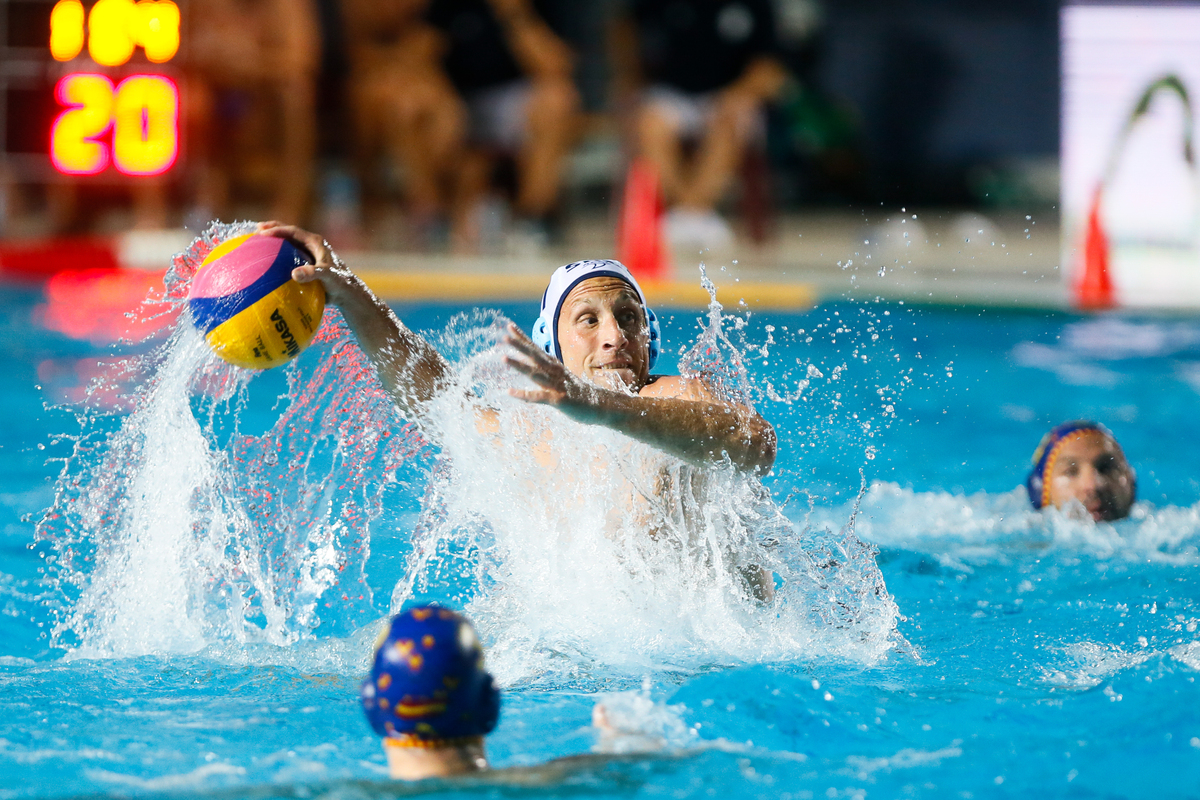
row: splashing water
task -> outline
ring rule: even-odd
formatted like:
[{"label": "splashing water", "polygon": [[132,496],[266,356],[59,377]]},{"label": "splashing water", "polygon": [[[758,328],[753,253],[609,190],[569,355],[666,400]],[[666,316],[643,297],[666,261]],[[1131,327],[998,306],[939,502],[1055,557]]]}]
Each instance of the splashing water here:
[{"label": "splashing water", "polygon": [[620,754],[653,752],[665,750],[681,751],[699,745],[699,737],[696,730],[687,726],[683,719],[686,708],[681,705],[669,705],[652,699],[648,678],[639,691],[625,691],[601,695],[593,712],[593,720],[600,733],[599,740],[593,749],[597,752]]},{"label": "splashing water", "polygon": [[[966,572],[983,565],[1012,563],[1028,557],[1059,556],[1074,558],[1085,555],[1092,559],[1193,566],[1200,563],[1200,505],[1158,508],[1146,501],[1136,503],[1127,519],[1110,522],[1093,522],[1080,504],[1038,511],[1032,508],[1023,486],[1006,493],[956,494],[944,491],[918,492],[891,483],[877,482],[861,498],[862,517],[855,526],[859,536],[882,547],[934,555],[941,565]],[[813,517],[833,525],[847,509],[821,509]]]},{"label": "splashing water", "polygon": [[[179,324],[165,344],[117,372],[150,376],[124,391],[134,410],[121,420],[102,413],[80,413],[83,431],[57,482],[55,502],[38,525],[38,537],[53,546],[49,564],[60,598],[59,619],[53,634],[55,643],[87,657],[189,652],[217,643],[289,645],[321,626],[320,603],[338,600],[342,619],[364,620],[370,613],[371,593],[365,579],[370,522],[378,516],[398,466],[424,446],[416,432],[393,423],[390,404],[369,380],[370,369],[336,312],[330,311],[315,342],[332,346],[314,375],[304,380],[293,367],[285,410],[263,436],[244,435],[236,425],[254,374],[227,365],[215,358],[191,323]],[[182,304],[190,276],[219,241],[254,229],[245,225],[214,225],[176,260],[167,280],[167,300]]]},{"label": "splashing water", "polygon": [[[452,387],[433,402],[420,432],[398,418],[339,314],[331,308],[309,354],[290,367],[279,415],[261,436],[240,430],[256,375],[219,362],[186,319],[154,353],[130,361],[126,371],[141,376],[126,393],[133,410],[126,416],[80,411],[83,431],[57,482],[55,502],[39,524],[38,537],[52,546],[47,568],[61,600],[53,642],[79,656],[97,657],[286,645],[359,631],[378,615],[366,576],[373,531],[399,527],[408,566],[392,593],[393,611],[414,595],[464,606],[488,641],[491,668],[504,683],[587,679],[596,663],[635,675],[647,669],[691,669],[751,661],[791,661],[821,654],[870,664],[903,642],[895,629],[898,613],[868,546],[854,534],[854,520],[818,529],[790,522],[759,480],[726,466],[701,470],[604,428],[578,425],[552,409],[523,404],[506,393],[522,379],[504,366],[498,344],[505,320],[496,313],[461,314],[432,339],[452,363]],[[700,335],[680,363],[683,375],[703,375],[727,399],[750,404],[761,394],[753,386],[715,297]],[[167,280],[167,301],[182,304],[190,276],[214,245],[251,227],[216,224],[176,260]],[[414,525],[389,511],[422,496]],[[425,437],[440,447],[433,459]]]},{"label": "splashing water", "polygon": [[[489,661],[503,682],[519,682],[543,675],[585,677],[592,662],[636,672],[648,669],[694,669],[713,664],[789,660],[820,654],[873,662],[895,645],[897,611],[874,562],[874,550],[857,539],[850,523],[840,532],[808,530],[789,521],[758,480],[730,468],[698,469],[607,429],[577,424],[557,412],[512,400],[507,391],[521,381],[496,356],[504,321],[497,316],[471,332],[472,348],[462,356],[453,388],[442,395],[430,416],[431,437],[440,442],[445,456],[431,483],[430,505],[405,578],[393,598],[393,611],[414,594],[455,597],[490,641]],[[723,330],[721,307],[713,298],[705,327],[680,362],[681,374],[704,377],[722,397],[752,406],[755,395],[738,351]]]}]

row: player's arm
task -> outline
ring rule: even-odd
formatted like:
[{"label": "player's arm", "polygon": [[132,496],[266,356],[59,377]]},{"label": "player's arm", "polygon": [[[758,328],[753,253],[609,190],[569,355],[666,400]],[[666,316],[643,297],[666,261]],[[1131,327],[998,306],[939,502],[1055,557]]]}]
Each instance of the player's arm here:
[{"label": "player's arm", "polygon": [[570,77],[574,61],[572,50],[539,16],[529,0],[488,0],[515,59],[526,74],[536,77]]},{"label": "player's arm", "polygon": [[448,384],[449,369],[446,361],[428,341],[406,327],[386,305],[350,270],[335,262],[331,251],[321,236],[296,227],[275,222],[265,222],[258,227],[262,233],[288,239],[309,253],[315,263],[298,267],[293,272],[293,277],[299,284],[319,280],[325,289],[327,300],[339,308],[362,349],[373,363],[381,381],[402,413],[411,420],[423,417],[426,404]]},{"label": "player's arm", "polygon": [[723,94],[736,94],[756,103],[768,102],[778,96],[788,78],[788,72],[781,62],[772,56],[764,55],[756,58],[748,64],[741,76],[723,90]]},{"label": "player's arm", "polygon": [[773,427],[757,413],[744,406],[719,400],[702,382],[673,376],[661,379],[641,395],[631,395],[595,386],[572,374],[562,363],[546,354],[514,325],[510,325],[506,340],[523,358],[505,357],[508,364],[531,379],[539,388],[530,390],[509,390],[513,395],[526,401],[554,406],[578,422],[608,427],[699,466],[722,463],[726,457],[740,470],[766,472],[774,464],[777,442]]}]

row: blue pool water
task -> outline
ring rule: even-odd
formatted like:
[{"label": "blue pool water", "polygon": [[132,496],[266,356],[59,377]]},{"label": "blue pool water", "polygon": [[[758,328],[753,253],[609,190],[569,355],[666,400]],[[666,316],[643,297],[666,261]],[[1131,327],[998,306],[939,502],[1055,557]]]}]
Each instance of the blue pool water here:
[{"label": "blue pool water", "polygon": [[[447,445],[458,461],[448,468],[375,392],[344,332],[329,332],[291,367],[247,379],[215,364],[186,332],[122,350],[49,331],[50,308],[42,289],[7,286],[0,305],[8,369],[0,409],[10,421],[0,433],[0,797],[387,797],[427,791],[450,795],[745,797],[1200,797],[1200,552],[1200,420],[1200,320],[934,309],[864,299],[823,305],[806,313],[741,314],[722,321],[750,376],[745,391],[780,432],[780,460],[765,484],[786,521],[752,527],[783,580],[776,606],[737,605],[688,564],[663,561],[634,542],[603,585],[592,586],[576,542],[526,527],[527,549],[505,529],[528,522],[502,492],[471,499],[500,480],[495,458],[473,461],[469,436]],[[477,619],[506,692],[500,727],[488,744],[493,764],[510,768],[592,750],[612,754],[518,788],[486,781],[407,788],[386,783],[383,754],[358,710],[357,689],[378,618],[411,596],[465,605]],[[1140,502],[1131,519],[1109,525],[1032,512],[1016,490],[1040,434],[1056,421],[1094,416],[1113,428],[1139,474]],[[457,355],[472,381],[495,377],[491,317],[440,306],[396,307],[401,317]],[[713,331],[702,313],[664,311],[668,356]],[[588,723],[600,701],[628,735],[600,742]],[[524,322],[537,313],[534,303],[499,307],[499,314]],[[490,502],[498,509],[486,532],[473,520]],[[746,500],[745,487],[728,485],[729,502]]]}]

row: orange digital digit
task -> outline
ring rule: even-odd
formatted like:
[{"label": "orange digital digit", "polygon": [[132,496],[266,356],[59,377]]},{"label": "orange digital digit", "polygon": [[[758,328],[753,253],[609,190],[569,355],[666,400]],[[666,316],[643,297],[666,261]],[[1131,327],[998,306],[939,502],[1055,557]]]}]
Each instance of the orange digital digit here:
[{"label": "orange digital digit", "polygon": [[128,175],[142,176],[160,174],[168,169],[175,163],[178,153],[178,89],[170,79],[155,75],[136,75],[127,78],[118,85],[112,110],[113,126],[113,161],[118,171]]},{"label": "orange digital digit", "polygon": [[52,163],[62,173],[83,175],[100,173],[110,163],[108,146],[94,140],[109,130],[112,120],[113,84],[105,75],[76,73],[66,76],[59,81],[56,87],[56,96],[60,104],[67,107],[56,119],[52,127],[50,152]]},{"label": "orange digital digit", "polygon": [[80,54],[83,48],[85,36],[84,28],[85,14],[82,3],[78,0],[59,0],[52,10],[50,22],[51,31],[50,46],[52,56],[58,61],[70,61]]}]

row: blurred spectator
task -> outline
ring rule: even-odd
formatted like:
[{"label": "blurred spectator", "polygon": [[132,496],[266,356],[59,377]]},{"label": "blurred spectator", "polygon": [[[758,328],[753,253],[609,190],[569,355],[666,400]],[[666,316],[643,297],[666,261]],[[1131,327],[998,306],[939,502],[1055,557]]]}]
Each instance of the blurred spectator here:
[{"label": "blurred spectator", "polygon": [[233,192],[264,191],[270,196],[269,216],[279,219],[305,219],[310,200],[315,144],[315,81],[320,59],[320,41],[316,10],[309,0],[192,0],[187,7],[189,13],[188,102],[189,155],[196,171],[195,217],[225,216],[236,212],[229,206]]},{"label": "blurred spectator", "polygon": [[[779,93],[788,74],[776,56],[775,19],[770,0],[628,0],[627,23],[618,30],[617,55],[635,53],[637,58],[618,63],[618,86],[640,86],[640,107],[635,122],[636,150],[655,165],[668,203],[667,234],[674,241],[718,246],[731,240],[731,231],[715,209],[748,145],[764,138],[763,105]],[[685,143],[695,143],[693,158],[685,159]]]},{"label": "blurred spectator", "polygon": [[473,213],[489,187],[495,156],[513,156],[516,164],[515,208],[518,230],[544,241],[556,205],[562,163],[575,131],[579,97],[572,80],[572,52],[547,24],[540,0],[346,0],[358,116],[368,145],[383,145],[389,157],[403,167],[409,201],[418,220],[429,226],[441,214],[449,213],[456,245],[471,247],[475,239]]},{"label": "blurred spectator", "polygon": [[829,44],[826,12],[819,0],[776,0],[778,56],[793,78],[776,99],[770,115],[769,148],[773,193],[781,202],[846,201],[866,195],[866,167],[863,155],[861,123],[855,108],[842,98],[833,95],[825,88],[819,68],[826,61]]},{"label": "blurred spectator", "polygon": [[355,147],[360,169],[370,187],[374,160],[381,152],[403,177],[406,197],[418,230],[427,235],[453,201],[466,135],[466,110],[440,64],[445,47],[441,33],[424,21],[428,0],[343,0],[350,64],[350,96],[355,122]]}]

